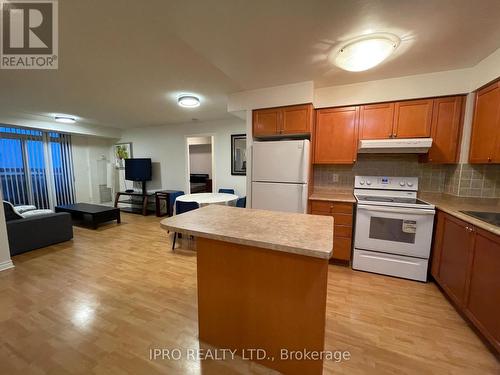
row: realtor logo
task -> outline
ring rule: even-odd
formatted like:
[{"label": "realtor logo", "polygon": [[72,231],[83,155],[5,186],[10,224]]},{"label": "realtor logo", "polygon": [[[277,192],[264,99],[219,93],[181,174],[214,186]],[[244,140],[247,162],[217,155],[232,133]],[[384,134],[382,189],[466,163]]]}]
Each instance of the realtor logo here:
[{"label": "realtor logo", "polygon": [[34,1],[30,0],[0,0],[1,12],[0,45],[0,68],[5,69],[58,69],[58,5],[57,0]]}]

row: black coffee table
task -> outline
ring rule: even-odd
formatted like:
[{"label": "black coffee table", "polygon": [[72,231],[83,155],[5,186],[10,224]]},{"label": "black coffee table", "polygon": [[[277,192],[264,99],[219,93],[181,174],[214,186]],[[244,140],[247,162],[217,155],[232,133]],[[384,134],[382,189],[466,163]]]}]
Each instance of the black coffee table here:
[{"label": "black coffee table", "polygon": [[97,230],[98,224],[110,221],[115,220],[119,223],[121,222],[120,214],[120,210],[118,208],[100,205],[91,204],[85,203],[75,203],[77,204],[61,205],[55,207],[55,212],[65,212],[70,213],[74,220],[84,220],[89,219],[91,226]]}]

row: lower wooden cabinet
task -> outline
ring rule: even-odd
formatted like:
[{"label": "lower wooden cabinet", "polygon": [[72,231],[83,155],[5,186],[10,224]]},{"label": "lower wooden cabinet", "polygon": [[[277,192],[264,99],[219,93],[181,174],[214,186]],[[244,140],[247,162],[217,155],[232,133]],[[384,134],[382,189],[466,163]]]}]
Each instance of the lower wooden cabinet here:
[{"label": "lower wooden cabinet", "polygon": [[334,236],[333,254],[332,258],[336,260],[347,262],[351,261],[352,238],[353,208],[353,204],[348,202],[324,201],[310,200],[310,213],[320,215],[333,216],[334,220],[334,226],[333,230]]},{"label": "lower wooden cabinet", "polygon": [[431,273],[444,292],[452,301],[457,309],[466,316],[500,354],[500,237],[438,210],[432,258]]},{"label": "lower wooden cabinet", "polygon": [[469,287],[468,297],[466,303],[466,313],[479,329],[496,348],[500,352],[500,238],[491,233],[475,227],[472,264],[470,268]]}]

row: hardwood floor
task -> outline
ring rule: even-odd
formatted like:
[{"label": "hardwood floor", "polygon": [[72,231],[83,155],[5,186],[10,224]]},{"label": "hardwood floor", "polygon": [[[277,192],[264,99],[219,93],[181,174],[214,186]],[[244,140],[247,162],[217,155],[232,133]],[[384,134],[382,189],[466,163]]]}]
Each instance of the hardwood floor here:
[{"label": "hardwood floor", "polygon": [[[273,373],[248,361],[200,361],[184,358],[180,360],[150,360],[150,348],[198,348],[196,294],[196,255],[186,251],[170,252],[171,238],[159,226],[159,218],[123,214],[121,225],[111,224],[95,230],[75,227],[75,237],[72,241],[14,257],[15,269],[0,272],[0,374],[200,374]],[[353,271],[347,268],[330,265],[328,285],[326,350],[349,350],[352,359],[338,363],[325,361],[324,373],[355,374],[428,374],[499,374],[500,366],[497,360],[456,312],[432,282],[426,284]]]}]

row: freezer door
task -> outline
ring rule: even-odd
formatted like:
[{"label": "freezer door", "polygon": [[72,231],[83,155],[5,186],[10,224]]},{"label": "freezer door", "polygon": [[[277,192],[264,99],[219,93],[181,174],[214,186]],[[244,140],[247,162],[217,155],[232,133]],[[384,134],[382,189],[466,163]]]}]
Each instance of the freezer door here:
[{"label": "freezer door", "polygon": [[253,142],[252,177],[252,181],[261,182],[308,183],[310,147],[310,140],[294,140],[292,141],[279,141],[257,142]]},{"label": "freezer door", "polygon": [[252,208],[259,209],[288,212],[306,213],[307,209],[307,197],[308,185],[306,184],[269,183],[253,182],[252,185]]}]

